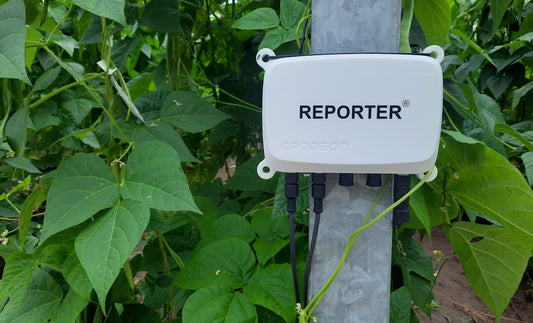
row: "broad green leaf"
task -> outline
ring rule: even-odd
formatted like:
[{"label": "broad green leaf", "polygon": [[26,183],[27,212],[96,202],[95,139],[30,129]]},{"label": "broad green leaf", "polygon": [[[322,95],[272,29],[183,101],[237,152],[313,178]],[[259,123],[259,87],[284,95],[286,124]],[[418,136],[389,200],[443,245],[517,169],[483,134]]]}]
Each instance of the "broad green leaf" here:
[{"label": "broad green leaf", "polygon": [[179,6],[179,2],[176,0],[151,0],[146,6],[142,17],[140,21],[140,24],[149,28],[157,32],[183,32],[185,28],[180,23],[184,17],[182,13],[180,13]]},{"label": "broad green leaf", "polygon": [[196,93],[185,91],[171,92],[166,98],[160,114],[166,121],[174,126],[189,132],[201,132],[212,128],[222,121],[231,117],[220,111],[203,99],[199,97]]},{"label": "broad green leaf", "polygon": [[72,0],[72,2],[83,9],[91,12],[96,15],[105,17],[114,20],[124,26],[128,25],[127,24],[125,18],[124,12],[125,2],[124,0]]},{"label": "broad green leaf", "polygon": [[533,89],[533,81],[530,82],[517,89],[513,91],[513,95],[512,106],[514,109],[519,103],[521,98],[523,97]]},{"label": "broad green leaf", "polygon": [[149,124],[135,126],[131,136],[128,136],[131,140],[137,143],[153,140],[160,140],[172,146],[177,152],[181,162],[199,162],[191,153],[185,143],[176,129],[164,121],[154,121]]},{"label": "broad green leaf", "polygon": [[38,263],[38,259],[31,255],[20,251],[12,252],[6,260],[6,264],[3,272],[3,276],[0,282],[0,301],[8,297],[15,302],[17,302],[21,300],[30,281],[31,275]]},{"label": "broad green leaf", "polygon": [[524,164],[526,174],[528,182],[530,186],[533,186],[533,152],[529,151],[521,155],[521,158]]},{"label": "broad green leaf", "polygon": [[305,9],[305,5],[301,2],[297,0],[281,0],[280,5],[280,18],[282,26],[287,29],[291,29],[296,27],[303,16]]},{"label": "broad green leaf", "polygon": [[175,211],[189,211],[200,213],[192,198],[186,178],[180,164],[180,160],[175,150],[167,144],[161,141],[145,141],[137,144],[134,150],[128,158],[125,173],[125,181],[121,189],[121,194],[124,199],[131,199],[143,202],[146,206],[160,210]]},{"label": "broad green leaf", "polygon": [[259,153],[239,166],[233,176],[228,181],[226,185],[226,189],[233,189],[243,191],[255,191],[273,193],[276,191],[278,176],[274,176],[272,179],[266,180],[261,179],[257,174],[257,166],[264,157],[263,153]]},{"label": "broad green leaf", "polygon": [[244,294],[248,296],[254,304],[265,307],[284,318],[286,322],[296,322],[296,312],[295,310],[296,304],[293,287],[290,265],[286,264],[278,265],[274,264],[266,267],[267,268],[258,267],[250,280],[248,285],[244,287]]},{"label": "broad green leaf", "polygon": [[422,277],[429,281],[434,281],[433,270],[433,266],[430,257],[426,253],[418,241],[415,240],[413,236],[409,234],[404,234],[406,235],[401,235],[401,239],[403,250],[405,253],[404,260],[409,269],[416,273]]},{"label": "broad green leaf", "polygon": [[503,17],[509,5],[512,0],[490,0],[490,11],[492,19],[493,25],[493,31],[492,29],[493,34],[497,31],[499,27]]},{"label": "broad green leaf", "polygon": [[524,241],[510,230],[467,222],[458,222],[453,225],[446,233],[463,266],[467,280],[476,293],[491,310],[498,320],[518,287],[530,255],[530,246],[525,245]]},{"label": "broad green leaf", "polygon": [[61,93],[61,107],[65,109],[69,112],[73,119],[76,124],[80,124],[89,113],[91,109],[99,105],[92,100],[82,96],[80,93],[72,90],[66,90]]},{"label": "broad green leaf", "polygon": [[464,135],[464,134],[455,131],[441,130],[445,133],[450,136],[456,141],[461,143],[470,144],[474,144],[479,143],[479,141],[475,139]]},{"label": "broad green leaf", "polygon": [[196,290],[214,284],[221,284],[228,285],[234,288],[243,287],[250,277],[255,266],[255,257],[249,245],[241,240],[237,239],[225,239],[210,244],[199,250],[187,264],[183,270],[179,272],[174,281],[173,285],[186,289]]},{"label": "broad green leaf", "polygon": [[285,238],[289,235],[289,221],[288,217],[281,217],[274,219],[273,216],[273,212],[272,208],[265,208],[254,213],[251,221],[253,230],[257,233],[258,237],[265,240],[272,241],[280,239]]},{"label": "broad green leaf", "polygon": [[254,323],[258,320],[255,308],[248,297],[240,292],[230,287],[226,286],[212,285],[214,286],[208,286],[198,290],[189,297],[186,302],[183,309],[183,322],[208,323],[216,322],[219,323]]},{"label": "broad green leaf", "polygon": [[124,263],[128,258],[138,243],[148,223],[150,215],[150,210],[141,202],[128,200],[124,200],[118,205],[114,207],[97,219],[79,234],[75,241],[75,247],[76,253],[96,292],[102,308],[105,308],[105,300],[107,293],[113,284],[119,273]]},{"label": "broad green leaf", "polygon": [[517,235],[527,236],[529,240],[533,235],[533,193],[520,172],[507,159],[496,152],[488,148],[483,143],[469,144],[460,143],[445,137],[445,147],[440,151],[438,163],[446,168],[441,173],[447,173],[446,191],[452,195],[457,201],[465,207],[473,210],[492,218]]},{"label": "broad green leaf", "polygon": [[241,216],[237,214],[228,214],[216,219],[212,225],[202,232],[202,240],[197,248],[201,248],[201,247],[220,240],[231,238],[240,239],[247,243],[249,243],[256,237],[249,222]]},{"label": "broad green leaf", "polygon": [[26,238],[29,228],[34,209],[36,209],[43,203],[46,198],[44,191],[41,186],[37,186],[26,198],[20,210],[19,219],[19,235],[21,250],[23,250],[25,244]]},{"label": "broad green leaf", "polygon": [[102,22],[100,18],[96,15],[92,15],[88,25],[83,34],[78,44],[91,44],[100,43],[102,40]]},{"label": "broad green leaf", "polygon": [[12,0],[0,6],[0,78],[12,78],[21,80],[29,84],[30,82],[26,73],[25,66],[25,52],[26,30],[26,18],[24,2],[21,0]]},{"label": "broad green leaf", "polygon": [[47,322],[50,317],[55,313],[58,308],[62,298],[62,288],[47,272],[37,267],[33,273],[30,283],[24,293],[23,299],[18,303],[14,300],[9,302],[4,310],[0,315],[0,321],[14,323],[41,322]]},{"label": "broad green leaf", "polygon": [[71,56],[74,54],[74,50],[80,47],[79,46],[78,42],[72,37],[63,35],[59,36],[54,35],[52,38],[53,42],[55,43],[63,49]]},{"label": "broad green leaf", "polygon": [[49,191],[43,226],[43,232],[41,238],[41,243],[54,234],[83,222],[92,216],[97,212],[111,205],[119,196],[119,188],[114,176],[108,168],[102,159],[94,155],[88,154],[77,154],[69,159],[59,166],[53,180]]},{"label": "broad green leaf", "polygon": [[15,152],[19,163],[24,153],[26,145],[28,121],[27,107],[23,107],[19,109],[11,116],[6,125],[5,132],[8,142],[10,146]]},{"label": "broad green leaf", "polygon": [[414,10],[416,18],[422,28],[428,44],[444,45],[451,25],[451,11],[449,2],[446,0],[417,0],[414,5]]},{"label": "broad green leaf", "polygon": [[111,51],[111,58],[116,67],[121,71],[124,71],[128,57],[130,56],[132,51],[136,48],[142,38],[139,34],[136,38],[127,38],[121,41],[114,45]]},{"label": "broad green leaf", "polygon": [[[414,212],[410,213],[415,215],[431,238],[431,223],[430,216],[428,210],[428,206],[425,200],[425,196],[427,193],[423,190],[424,188],[429,189],[426,185],[410,196],[409,202],[409,206]],[[414,181],[414,179],[411,180]],[[428,193],[431,194],[431,192]]]},{"label": "broad green leaf", "polygon": [[[26,45],[34,45],[36,41],[37,42],[40,42],[40,33],[36,30],[30,27],[26,27]],[[31,68],[37,51],[37,47],[26,47],[25,60],[25,65],[27,69],[31,71]]]},{"label": "broad green leaf", "polygon": [[90,300],[91,293],[93,289],[93,287],[86,272],[85,271],[73,247],[72,246],[72,251],[68,255],[64,261],[60,269],[63,275],[71,288],[77,295],[86,300]]},{"label": "broad green leaf", "polygon": [[32,90],[35,92],[41,91],[47,89],[57,78],[61,70],[61,66],[57,66],[48,70],[39,76],[35,82],[35,83]]},{"label": "broad green leaf", "polygon": [[390,323],[402,323],[409,322],[411,309],[411,295],[407,286],[404,286],[392,292],[390,296]]},{"label": "broad green leaf", "polygon": [[282,239],[270,241],[259,238],[253,243],[253,247],[258,261],[261,265],[265,265],[267,261],[273,257],[287,245],[289,244],[289,239]]},{"label": "broad green leaf", "polygon": [[78,317],[83,309],[88,305],[89,302],[90,301],[82,298],[78,295],[70,288],[67,294],[61,303],[59,307],[53,314],[51,318],[51,322],[75,322]]},{"label": "broad green leaf", "polygon": [[278,26],[278,27],[268,30],[259,46],[259,49],[268,48],[274,50],[284,43],[294,40],[296,37],[296,31],[287,30],[283,28]]},{"label": "broad green leaf", "polygon": [[276,13],[273,9],[269,8],[258,8],[248,13],[236,21],[232,26],[232,28],[240,29],[245,30],[250,30],[267,29],[275,27],[279,25],[280,21]]},{"label": "broad green leaf", "polygon": [[39,174],[42,172],[34,166],[27,158],[23,157],[19,160],[19,159],[15,157],[13,158],[8,158],[4,159],[4,160],[6,164],[18,169],[24,170],[26,172],[34,174]]}]

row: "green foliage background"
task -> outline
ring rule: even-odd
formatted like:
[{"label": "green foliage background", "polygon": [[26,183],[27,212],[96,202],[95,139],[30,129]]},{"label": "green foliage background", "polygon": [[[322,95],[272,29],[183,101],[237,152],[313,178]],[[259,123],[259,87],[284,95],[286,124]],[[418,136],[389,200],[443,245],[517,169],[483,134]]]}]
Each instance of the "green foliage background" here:
[{"label": "green foliage background", "polygon": [[[298,318],[292,286],[288,246],[288,222],[280,177],[264,182],[254,172],[261,158],[261,71],[254,61],[259,48],[274,48],[277,54],[296,54],[300,45],[309,53],[309,40],[302,27],[310,16],[310,4],[294,0],[237,1],[219,0],[76,0],[58,1],[0,0],[0,179],[0,270],[0,322],[162,322],[295,322]],[[432,226],[442,226],[461,261],[470,285],[499,319],[523,277],[533,246],[533,142],[532,77],[533,3],[525,0],[404,0],[401,29],[401,50],[407,52],[433,44],[443,45],[447,56],[442,64],[445,80],[443,130],[437,166],[440,174],[435,181],[421,186],[410,198],[411,221],[395,233],[390,322],[417,322],[415,310],[430,314],[433,307],[432,288],[446,259],[441,257],[435,268],[413,235],[416,230],[430,235]],[[297,218],[297,246],[299,255],[307,254],[308,179],[302,175]],[[300,322],[312,318],[312,307],[300,310]],[[222,169],[233,175],[224,183],[216,174]]]}]

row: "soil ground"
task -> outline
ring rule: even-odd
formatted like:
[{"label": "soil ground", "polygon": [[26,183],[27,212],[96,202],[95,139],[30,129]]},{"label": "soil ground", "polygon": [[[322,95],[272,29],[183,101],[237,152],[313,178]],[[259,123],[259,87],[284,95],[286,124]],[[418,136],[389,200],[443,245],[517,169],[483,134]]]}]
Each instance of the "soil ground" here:
[{"label": "soil ground", "polygon": [[[433,310],[431,320],[424,314],[419,315],[420,323],[488,323],[497,322],[490,311],[473,291],[467,281],[460,262],[457,256],[453,256],[444,266],[438,278],[434,291],[435,300],[439,306]],[[533,323],[533,301],[531,297],[533,293],[533,286],[526,286],[522,284],[512,299],[509,306],[505,311],[500,322],[504,323],[519,322],[526,322]],[[454,252],[441,228],[434,228],[432,231],[432,242],[427,236],[423,239],[422,244],[425,250],[432,258],[434,263],[437,256],[433,255],[433,250],[441,250],[443,257],[448,256]]]}]

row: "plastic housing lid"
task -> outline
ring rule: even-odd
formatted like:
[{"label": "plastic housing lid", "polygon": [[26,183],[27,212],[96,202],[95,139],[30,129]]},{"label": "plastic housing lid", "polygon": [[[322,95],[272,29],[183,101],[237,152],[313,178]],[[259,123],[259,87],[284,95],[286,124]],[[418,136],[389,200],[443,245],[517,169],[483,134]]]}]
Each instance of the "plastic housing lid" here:
[{"label": "plastic housing lid", "polygon": [[[267,179],[272,177],[276,171],[289,172],[381,173],[422,175],[434,166],[437,155],[441,128],[443,82],[441,64],[444,54],[439,46],[430,46],[423,52],[435,54],[435,59],[429,55],[411,54],[343,54],[276,57],[271,49],[262,49],[257,55],[257,62],[265,71],[263,89],[263,138],[265,158],[258,166],[257,170],[260,177]],[[436,177],[436,169],[431,176]]]}]

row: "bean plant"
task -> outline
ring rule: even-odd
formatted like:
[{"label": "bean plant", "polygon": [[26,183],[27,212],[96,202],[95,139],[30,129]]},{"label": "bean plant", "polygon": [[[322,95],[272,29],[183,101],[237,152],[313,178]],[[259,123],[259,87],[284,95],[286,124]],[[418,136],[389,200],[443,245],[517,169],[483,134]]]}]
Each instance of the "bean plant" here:
[{"label": "bean plant", "polygon": [[[0,279],[0,322],[307,322],[314,319],[313,312],[335,277],[302,309],[295,301],[290,264],[288,221],[281,176],[264,182],[254,172],[261,158],[261,70],[255,63],[256,50],[268,47],[280,54],[310,54],[311,3],[294,0],[231,1],[227,0],[0,0]],[[443,63],[445,101],[436,181],[413,180],[410,195],[411,221],[394,232],[390,322],[418,322],[417,311],[430,314],[435,305],[432,291],[440,270],[450,255],[440,255],[435,267],[420,245],[419,238],[430,239],[432,227],[441,226],[459,257],[470,285],[499,320],[522,279],[533,248],[533,144],[532,76],[533,4],[526,0],[404,0],[401,27],[401,52],[411,52],[432,44],[442,45],[447,55]],[[308,237],[308,176],[300,175],[296,235],[299,268],[304,268]],[[355,229],[346,246],[345,257],[355,246],[359,233],[374,222]]]}]

